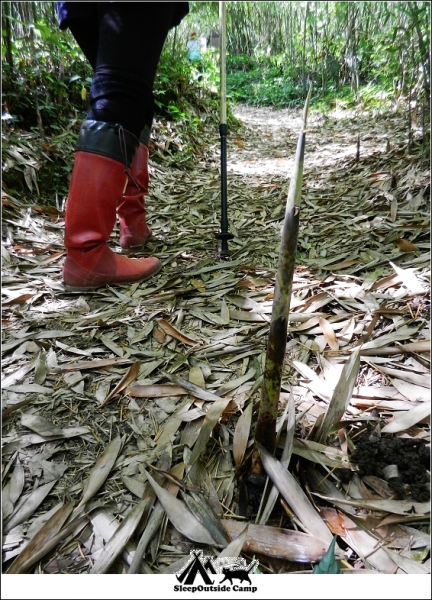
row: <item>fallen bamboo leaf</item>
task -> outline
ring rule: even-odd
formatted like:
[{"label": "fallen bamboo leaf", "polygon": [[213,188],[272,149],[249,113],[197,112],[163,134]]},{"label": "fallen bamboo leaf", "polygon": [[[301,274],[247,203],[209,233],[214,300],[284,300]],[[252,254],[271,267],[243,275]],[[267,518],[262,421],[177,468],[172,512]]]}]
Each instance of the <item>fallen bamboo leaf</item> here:
[{"label": "fallen bamboo leaf", "polygon": [[[104,507],[91,510],[89,517],[94,534],[101,537],[104,543],[106,543],[112,538],[119,526],[120,522],[115,515]],[[129,566],[134,558],[134,553],[136,549],[136,546],[133,541],[129,541],[125,546],[123,550],[122,557]]]},{"label": "fallen bamboo leaf", "polygon": [[64,524],[72,513],[74,506],[74,502],[69,502],[58,509],[54,514],[38,531],[15,560],[6,573],[14,574],[24,573],[32,566],[44,556],[44,551],[48,552],[50,550],[49,545],[50,540],[60,532]]},{"label": "fallen bamboo leaf", "polygon": [[189,382],[202,388],[205,388],[205,380],[204,375],[200,367],[198,366],[192,366],[189,370]]},{"label": "fallen bamboo leaf", "polygon": [[133,359],[129,358],[110,358],[106,359],[97,359],[90,361],[82,361],[68,364],[64,365],[60,365],[55,369],[53,369],[53,372],[75,371],[80,370],[93,370],[104,369],[109,366],[118,365],[127,363],[132,362]]},{"label": "fallen bamboo leaf", "polygon": [[[287,421],[287,425],[285,442],[280,462],[287,469],[292,455],[294,439],[295,427],[295,405],[293,396],[291,391],[286,407]],[[266,503],[259,520],[259,525],[265,525],[270,517],[279,495],[279,491],[275,485],[273,485],[270,490]],[[278,435],[280,434],[281,430],[279,430]],[[265,496],[265,491],[263,497]]]},{"label": "fallen bamboo leaf", "polygon": [[181,386],[171,385],[165,384],[167,385],[140,385],[130,386],[126,388],[125,392],[130,395],[135,397],[148,398],[156,398],[176,396],[182,396],[187,394],[187,390]]},{"label": "fallen bamboo leaf", "polygon": [[377,348],[383,346],[389,343],[396,342],[402,340],[411,339],[417,332],[419,328],[411,328],[407,326],[403,326],[389,334],[382,335],[376,339],[369,342],[362,343],[361,346],[362,352],[368,349]]},{"label": "fallen bamboo leaf", "polygon": [[15,440],[6,444],[2,450],[4,455],[29,446],[46,442],[52,442],[62,438],[62,440],[81,435],[89,434],[90,430],[88,427],[73,427],[63,429],[61,435],[55,435],[47,437],[44,437],[37,434],[22,435],[18,436]]},{"label": "fallen bamboo leaf", "polygon": [[329,530],[292,474],[277,460],[261,446],[258,445],[263,467],[291,509],[300,521],[304,529],[313,536],[325,542],[327,549],[332,540],[332,536]]},{"label": "fallen bamboo leaf", "polygon": [[[141,563],[146,551],[147,547],[162,523],[165,512],[160,500],[155,506],[144,530],[140,538],[128,572],[128,574],[133,574],[138,572]],[[170,474],[173,478],[178,480],[184,476],[184,463],[179,463],[171,469]],[[168,492],[176,497],[179,490],[179,486],[167,480],[163,483]],[[156,497],[153,488],[151,493]],[[165,456],[162,461],[166,460]],[[164,466],[168,467],[168,463]]]},{"label": "fallen bamboo leaf", "polygon": [[341,420],[351,399],[355,384],[357,380],[360,364],[360,352],[358,348],[350,357],[344,366],[338,382],[336,386],[331,400],[323,420],[315,436],[316,441],[324,443],[331,429],[337,422]]},{"label": "fallen bamboo leaf", "polygon": [[423,287],[414,273],[412,269],[404,269],[400,267],[389,261],[391,265],[395,271],[400,277],[403,283],[410,293],[415,294],[421,294],[426,291]]},{"label": "fallen bamboo leaf", "polygon": [[215,514],[211,507],[207,502],[203,494],[193,492],[189,494],[182,491],[181,493],[184,502],[191,512],[210,534],[219,547],[225,547],[229,540],[226,532],[223,528],[220,522],[220,518]]},{"label": "fallen bamboo leaf", "polygon": [[353,520],[343,513],[330,508],[323,508],[322,512],[325,519],[333,533],[340,536],[348,546],[354,550],[367,568],[372,567],[383,573],[394,574],[397,569],[397,564],[390,558],[385,550],[381,548],[375,537],[361,527]]},{"label": "fallen bamboo leaf", "polygon": [[[31,398],[26,398],[26,399],[10,406],[9,406],[3,410],[2,411],[1,415],[2,419],[2,421],[6,419],[12,415],[15,411],[20,409],[33,401],[34,400],[30,397]],[[14,387],[16,386],[12,386],[10,387]]]},{"label": "fallen bamboo leaf", "polygon": [[329,502],[337,501],[341,504],[346,504],[350,506],[354,506],[365,509],[387,512],[402,515],[408,515],[414,512],[418,515],[427,515],[430,511],[430,504],[427,502],[416,502],[405,500],[390,500],[386,499],[370,500],[357,499],[337,498],[328,497],[314,492],[315,495]]},{"label": "fallen bamboo leaf", "polygon": [[10,481],[10,490],[9,497],[12,503],[15,504],[21,495],[24,488],[25,479],[24,468],[17,458],[17,462],[12,473]]},{"label": "fallen bamboo leaf", "polygon": [[105,574],[116,559],[124,549],[137,528],[148,502],[147,498],[137,503],[121,523],[114,534],[106,544],[90,571],[90,574]]},{"label": "fallen bamboo leaf", "polygon": [[123,476],[122,475],[121,479],[124,484],[129,491],[134,494],[137,498],[142,499],[146,485],[142,482],[138,480],[134,477]]},{"label": "fallen bamboo leaf", "polygon": [[18,296],[2,302],[2,306],[6,306],[16,304],[24,304],[29,300],[33,298],[35,296],[32,294],[22,294]]},{"label": "fallen bamboo leaf", "polygon": [[[334,498],[334,505],[342,509],[344,512],[356,516],[356,508],[346,504],[340,504],[339,500],[346,499],[346,493],[341,491],[330,479],[321,470],[314,468],[309,468],[306,473],[308,485],[309,485],[312,492],[319,491],[325,496],[329,496]],[[336,532],[333,526],[332,530],[334,534]]]},{"label": "fallen bamboo leaf", "polygon": [[183,413],[187,412],[192,405],[192,401],[188,400],[185,400],[174,413],[170,415],[164,423],[155,440],[157,446],[162,447],[172,442],[182,422],[183,417]]},{"label": "fallen bamboo leaf", "polygon": [[[183,480],[176,476],[171,472],[158,468],[152,465],[150,465],[153,472],[157,473],[159,475],[160,483],[163,481],[166,488],[174,486],[184,491],[188,490],[191,491],[199,492],[200,488],[188,483],[183,482]],[[183,477],[183,469],[181,472]]]},{"label": "fallen bamboo leaf", "polygon": [[[68,337],[74,335],[72,332],[68,331],[44,330],[37,333],[29,333],[22,336],[14,336],[20,338],[13,341],[2,345],[2,351],[5,352],[15,347],[20,344],[24,341],[29,340],[54,339],[60,337]],[[4,387],[3,381],[1,386]],[[35,360],[31,362],[35,362],[36,358]]]},{"label": "fallen bamboo leaf", "polygon": [[30,429],[39,435],[44,437],[59,436],[63,435],[62,429],[54,425],[52,422],[45,418],[37,415],[31,414],[23,413],[21,419],[21,424],[26,427]]},{"label": "fallen bamboo leaf", "polygon": [[424,341],[419,341],[402,345],[402,344],[394,346],[382,346],[373,348],[365,349],[362,346],[361,353],[362,356],[380,356],[395,355],[403,353],[423,353],[430,352],[430,346],[431,348],[430,340],[426,340]]},{"label": "fallen bamboo leaf", "polygon": [[255,379],[256,374],[256,370],[252,367],[248,372],[241,376],[237,378],[231,380],[227,383],[223,384],[217,391],[219,396],[224,396],[229,392],[239,387],[246,382],[251,380],[253,378]]},{"label": "fallen bamboo leaf", "polygon": [[50,492],[51,490],[58,481],[54,480],[46,484],[42,485],[22,498],[14,509],[14,511],[10,517],[5,520],[3,528],[4,533],[7,533],[17,526],[25,521],[33,514]]},{"label": "fallen bamboo leaf", "polygon": [[217,556],[218,559],[226,557],[238,557],[242,551],[243,547],[248,536],[248,532],[249,524],[246,524],[243,529],[238,536],[233,539]]},{"label": "fallen bamboo leaf", "polygon": [[398,391],[398,392],[411,401],[417,402],[430,401],[430,394],[425,387],[416,385],[400,379],[391,379],[392,384]]},{"label": "fallen bamboo leaf", "polygon": [[155,480],[147,472],[146,474],[149,482],[162,505],[169,519],[177,530],[184,536],[193,541],[214,546],[217,545],[210,534],[188,509],[185,504],[176,498],[166,490],[157,484]]},{"label": "fallen bamboo leaf", "polygon": [[430,575],[431,571],[430,567],[410,558],[397,553],[393,551],[388,548],[384,548],[387,553],[392,560],[404,571],[408,574],[416,574],[421,575],[425,574]]},{"label": "fallen bamboo leaf", "polygon": [[177,339],[183,343],[187,345],[194,346],[201,345],[202,341],[194,339],[190,337],[185,335],[172,325],[163,319],[159,319],[157,322],[159,327],[168,335]]},{"label": "fallen bamboo leaf", "polygon": [[34,564],[53,549],[68,536],[77,537],[84,527],[88,524],[88,520],[87,516],[78,516],[62,527],[57,534],[49,538],[39,551],[32,555],[32,563]]},{"label": "fallen bamboo leaf", "polygon": [[119,435],[113,440],[112,440],[103,453],[98,459],[91,471],[83,491],[83,496],[77,508],[77,509],[86,504],[96,493],[104,483],[110,472],[118,456],[122,446],[122,441]]},{"label": "fallen bamboo leaf", "polygon": [[224,510],[221,504],[208,469],[203,466],[202,461],[196,461],[192,467],[188,471],[188,478],[192,484],[204,494],[206,499],[217,516],[222,517]]},{"label": "fallen bamboo leaf", "polygon": [[181,387],[186,390],[195,397],[199,399],[203,400],[207,402],[213,402],[217,401],[221,399],[221,397],[213,393],[199,387],[194,384],[182,379],[168,373],[164,373],[164,376],[177,385]]},{"label": "fallen bamboo leaf", "polygon": [[104,401],[100,406],[100,408],[104,407],[112,398],[118,394],[128,386],[131,382],[135,380],[138,375],[141,362],[137,361],[132,365],[124,376],[111,392],[108,395]]},{"label": "fallen bamboo leaf", "polygon": [[406,371],[399,369],[384,367],[375,363],[364,358],[364,361],[370,364],[378,371],[396,378],[402,379],[403,381],[426,388],[431,389],[431,379],[430,375],[423,375]]},{"label": "fallen bamboo leaf", "polygon": [[347,457],[343,452],[338,449],[315,442],[311,440],[294,439],[292,452],[296,455],[305,458],[305,459],[322,465],[326,465],[332,468],[349,468],[349,462]]},{"label": "fallen bamboo leaf", "polygon": [[420,249],[417,246],[409,241],[402,238],[397,238],[394,242],[402,252],[416,252]]},{"label": "fallen bamboo leaf", "polygon": [[431,400],[422,403],[405,412],[396,416],[381,429],[382,433],[395,433],[406,430],[426,418],[431,414]]},{"label": "fallen bamboo leaf", "polygon": [[188,466],[189,468],[195,462],[204,450],[215,426],[218,422],[223,412],[230,402],[232,398],[219,398],[218,400],[211,404],[206,414],[197,439],[194,445]]},{"label": "fallen bamboo leaf", "polygon": [[240,416],[236,425],[233,437],[233,455],[236,466],[239,467],[242,463],[246,449],[248,443],[251,425],[253,408],[253,403],[249,402],[245,409]]},{"label": "fallen bamboo leaf", "polygon": [[29,394],[36,393],[48,395],[54,392],[53,388],[36,384],[23,384],[21,385],[15,385],[8,388],[9,391],[18,393]]},{"label": "fallen bamboo leaf", "polygon": [[328,321],[325,318],[321,317],[319,319],[319,324],[322,330],[328,345],[333,350],[339,350],[339,344],[333,329]]},{"label": "fallen bamboo leaf", "polygon": [[[38,359],[37,357],[29,363],[18,369],[8,376],[1,380],[1,389],[6,389],[14,385],[19,381],[25,377],[31,370],[35,368],[37,363]],[[3,349],[4,352],[4,346]]]}]

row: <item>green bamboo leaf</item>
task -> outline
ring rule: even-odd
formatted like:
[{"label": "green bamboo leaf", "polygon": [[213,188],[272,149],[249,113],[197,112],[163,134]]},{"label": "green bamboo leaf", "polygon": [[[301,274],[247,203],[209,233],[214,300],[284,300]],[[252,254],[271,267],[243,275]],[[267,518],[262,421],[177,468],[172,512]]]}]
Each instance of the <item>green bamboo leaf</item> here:
[{"label": "green bamboo leaf", "polygon": [[342,573],[334,554],[336,539],[335,535],[328,549],[321,560],[320,563],[313,568],[313,574],[340,574]]}]

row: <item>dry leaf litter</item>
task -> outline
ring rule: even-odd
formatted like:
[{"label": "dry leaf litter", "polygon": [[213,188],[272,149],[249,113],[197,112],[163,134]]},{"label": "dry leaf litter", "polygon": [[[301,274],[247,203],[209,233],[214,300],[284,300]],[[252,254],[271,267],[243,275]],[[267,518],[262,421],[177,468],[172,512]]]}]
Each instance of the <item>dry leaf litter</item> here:
[{"label": "dry leaf litter", "polygon": [[[244,124],[228,141],[228,214],[231,234],[229,259],[220,260],[215,236],[220,226],[219,132],[210,132],[194,169],[174,161],[165,151],[171,138],[156,127],[152,146],[148,216],[154,235],[146,251],[161,258],[165,269],[148,283],[102,288],[91,294],[66,294],[62,284],[64,212],[44,205],[25,206],[17,197],[3,192],[2,292],[3,524],[3,570],[12,573],[176,573],[196,548],[217,557],[229,543],[230,556],[258,557],[262,573],[310,572],[337,534],[336,554],[345,573],[429,573],[430,319],[429,164],[420,127],[413,127],[409,146],[405,113],[338,109],[324,116],[310,115],[307,135],[298,251],[280,401],[277,456],[262,455],[266,476],[252,471],[250,464],[285,205],[301,121],[301,111],[238,107],[233,112]],[[29,187],[37,186],[36,163],[18,151],[17,160]],[[110,243],[118,251],[118,231],[113,232]]]}]

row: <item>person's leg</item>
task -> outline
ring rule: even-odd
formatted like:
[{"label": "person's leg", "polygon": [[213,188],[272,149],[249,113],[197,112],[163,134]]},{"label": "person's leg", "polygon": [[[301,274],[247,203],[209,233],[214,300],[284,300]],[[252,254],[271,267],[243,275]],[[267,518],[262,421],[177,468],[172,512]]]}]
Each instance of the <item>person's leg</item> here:
[{"label": "person's leg", "polygon": [[[101,285],[133,282],[146,279],[161,269],[161,262],[155,258],[133,260],[117,255],[110,250],[107,243],[115,222],[116,206],[126,183],[126,172],[130,177],[132,160],[140,143],[137,138],[145,124],[146,107],[152,95],[152,88],[158,61],[171,21],[162,3],[103,3],[98,5],[99,41],[91,93],[91,109],[81,129],[66,211],[65,244],[68,252],[63,271],[65,289],[77,291],[90,290]],[[142,193],[138,183],[136,188]]]},{"label": "person's leg", "polygon": [[120,240],[121,252],[125,254],[140,252],[143,248],[148,239],[152,237],[152,231],[148,225],[146,219],[146,215],[145,198],[148,194],[149,174],[148,170],[149,152],[150,128],[145,126],[140,135],[140,143],[132,164],[131,171],[131,177],[128,182],[124,193],[117,206],[117,211],[119,220]]},{"label": "person's leg", "polygon": [[[128,181],[127,187],[118,204],[118,211],[120,231],[120,243],[123,253],[127,254],[141,250],[148,239],[153,235],[146,221],[145,198],[148,193],[148,162],[150,134],[154,115],[154,106],[153,95],[151,94],[144,113],[144,127],[140,134],[140,144],[131,168],[132,181]],[[71,19],[69,25],[71,32],[94,71],[96,67],[99,43],[99,18],[96,4],[92,12],[89,2],[88,7],[89,13],[87,19]]]},{"label": "person's leg", "polygon": [[157,67],[162,49],[169,30],[172,25],[176,10],[176,3],[160,2],[115,2],[115,3],[98,3],[99,27],[99,42],[95,72],[92,83],[91,92],[89,119],[121,124],[126,129],[138,137],[145,124],[148,107],[152,105],[152,90]]},{"label": "person's leg", "polygon": [[69,28],[75,40],[81,49],[94,71],[96,67],[96,62],[99,43],[99,22],[96,11],[92,18],[86,20],[82,19],[71,20]]},{"label": "person's leg", "polygon": [[[154,112],[154,104],[152,90],[157,66],[162,48],[169,30],[173,23],[177,3],[157,3],[124,3],[99,7],[100,22],[99,39],[103,41],[99,45],[96,70],[91,93],[91,107],[89,118],[113,119],[113,113],[125,127],[139,137],[140,143],[131,170],[131,175],[124,193],[118,204],[118,212],[120,232],[120,243],[123,253],[139,252],[153,233],[146,223],[145,197],[148,193],[148,166],[150,133]],[[120,48],[119,52],[113,52],[113,48]]]}]

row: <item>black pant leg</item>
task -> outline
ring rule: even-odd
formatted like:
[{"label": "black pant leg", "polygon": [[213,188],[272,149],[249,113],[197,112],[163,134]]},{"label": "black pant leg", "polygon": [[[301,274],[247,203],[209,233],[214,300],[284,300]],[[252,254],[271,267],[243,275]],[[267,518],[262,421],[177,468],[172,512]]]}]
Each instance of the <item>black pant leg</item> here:
[{"label": "black pant leg", "polygon": [[177,3],[165,2],[116,2],[114,3],[98,3],[99,39],[95,70],[91,90],[91,108],[87,118],[120,124],[137,136],[153,114],[153,102],[152,91],[157,67],[162,49],[169,30],[174,22],[178,10]]}]

